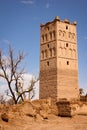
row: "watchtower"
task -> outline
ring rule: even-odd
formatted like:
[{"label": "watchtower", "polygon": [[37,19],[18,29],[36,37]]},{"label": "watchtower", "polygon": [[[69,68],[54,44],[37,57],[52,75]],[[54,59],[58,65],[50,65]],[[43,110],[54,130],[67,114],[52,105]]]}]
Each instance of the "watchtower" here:
[{"label": "watchtower", "polygon": [[50,97],[55,101],[57,101],[62,98],[65,98],[69,100],[74,99],[78,99],[79,97],[78,77],[78,68],[77,43],[76,25],[76,21],[75,21],[72,23],[69,22],[68,19],[63,20],[65,21],[60,20],[58,16],[56,16],[54,20],[45,24],[41,24],[40,27],[41,31],[40,29],[40,99],[44,98],[48,98]]}]

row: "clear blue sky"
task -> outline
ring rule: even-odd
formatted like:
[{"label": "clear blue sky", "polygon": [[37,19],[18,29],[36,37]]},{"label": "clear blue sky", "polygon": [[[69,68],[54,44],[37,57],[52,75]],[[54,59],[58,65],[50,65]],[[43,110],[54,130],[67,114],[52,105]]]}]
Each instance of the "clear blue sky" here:
[{"label": "clear blue sky", "polygon": [[40,23],[45,23],[49,21],[51,21],[56,17],[54,16],[59,16],[61,20],[65,20],[63,19],[68,18],[72,23],[75,19],[77,22],[77,32],[78,50],[79,70],[79,86],[86,89],[87,91],[87,0],[0,0],[0,48],[5,49],[7,48],[7,43],[10,43],[18,52],[18,50],[22,50],[26,53],[28,53],[28,55],[25,60],[26,67],[26,71],[29,73],[37,75],[39,74],[39,65],[40,45]]}]

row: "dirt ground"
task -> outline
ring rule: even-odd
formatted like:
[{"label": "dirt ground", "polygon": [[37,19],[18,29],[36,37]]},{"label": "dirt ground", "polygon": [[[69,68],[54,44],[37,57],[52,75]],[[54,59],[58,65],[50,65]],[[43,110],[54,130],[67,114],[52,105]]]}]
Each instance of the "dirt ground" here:
[{"label": "dirt ground", "polygon": [[87,130],[87,116],[78,115],[71,118],[65,117],[66,118],[62,117],[58,117],[53,115],[51,115],[50,114],[49,119],[45,120],[37,119],[35,120],[31,117],[26,117],[26,116],[22,118],[23,117],[16,117],[15,121],[14,119],[9,120],[9,122],[6,122],[0,121],[0,130]]},{"label": "dirt ground", "polygon": [[[28,106],[25,104],[24,106],[20,107],[15,107],[15,109],[11,108],[10,109],[6,108],[4,110],[0,109],[0,130],[87,130],[87,116],[86,114],[80,115],[76,115],[72,117],[60,117],[51,113],[49,115],[48,113],[48,118],[45,119],[43,118],[38,114],[37,113],[37,118],[33,117],[35,116],[30,116],[28,112],[27,114],[27,110]],[[2,120],[1,115],[3,112],[7,112],[5,113],[8,114],[8,120],[9,118],[8,122]],[[25,110],[25,114],[24,112]]]}]

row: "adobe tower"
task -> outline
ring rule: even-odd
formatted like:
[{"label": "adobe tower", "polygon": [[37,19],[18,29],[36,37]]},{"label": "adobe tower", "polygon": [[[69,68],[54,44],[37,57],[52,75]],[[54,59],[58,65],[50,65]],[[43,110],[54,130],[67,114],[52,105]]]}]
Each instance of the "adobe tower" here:
[{"label": "adobe tower", "polygon": [[54,20],[45,24],[41,24],[40,27],[41,31],[40,29],[40,99],[45,99],[51,97],[54,101],[58,101],[60,99],[65,98],[69,100],[74,99],[78,99],[79,97],[78,77],[78,65],[77,46],[77,42],[76,25],[76,21],[75,21],[72,23],[70,23],[66,18],[64,21],[60,20],[58,16],[56,16]]}]

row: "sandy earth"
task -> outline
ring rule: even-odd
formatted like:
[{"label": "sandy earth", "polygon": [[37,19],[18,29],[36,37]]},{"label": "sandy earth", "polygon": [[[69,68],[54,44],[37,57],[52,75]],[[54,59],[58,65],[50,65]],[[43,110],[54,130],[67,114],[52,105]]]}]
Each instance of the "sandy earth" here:
[{"label": "sandy earth", "polygon": [[[86,113],[84,116],[84,114],[80,115],[76,115],[72,117],[60,117],[53,114],[49,114],[48,117],[48,119],[44,119],[38,114],[37,113],[37,118],[32,117],[27,114],[26,115],[27,111],[27,107],[28,109],[27,105],[25,105],[21,107],[15,107],[15,109],[12,108],[11,111],[9,108],[8,110],[6,109],[5,108],[4,112],[8,111],[7,112],[9,120],[8,122],[3,121],[1,118],[1,113],[3,113],[3,111],[4,110],[0,109],[0,130],[87,130],[87,117]],[[20,108],[22,109],[19,109]],[[25,114],[24,112],[25,111]]]},{"label": "sandy earth", "polygon": [[78,115],[71,118],[66,117],[64,118],[65,117],[60,117],[52,115],[49,115],[49,118],[44,120],[42,120],[39,116],[38,119],[34,119],[33,117],[24,116],[24,117],[19,116],[21,117],[16,117],[15,119],[13,118],[14,119],[9,119],[9,122],[5,122],[1,120],[0,123],[0,130],[87,130],[87,116]]}]

